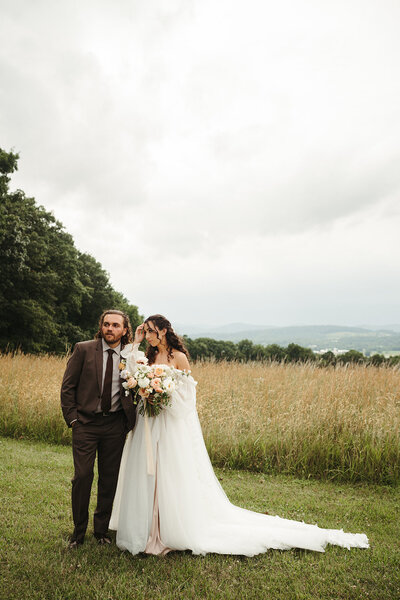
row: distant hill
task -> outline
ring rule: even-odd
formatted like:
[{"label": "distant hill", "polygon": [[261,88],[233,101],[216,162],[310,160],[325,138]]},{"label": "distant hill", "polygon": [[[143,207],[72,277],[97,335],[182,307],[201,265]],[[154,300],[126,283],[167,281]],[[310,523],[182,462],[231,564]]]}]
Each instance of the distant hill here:
[{"label": "distant hill", "polygon": [[[200,335],[203,337],[207,337],[207,333],[212,332],[216,335],[226,334],[231,335],[243,331],[255,331],[261,329],[268,329],[268,326],[262,325],[264,326],[237,322],[239,323],[231,323],[219,326],[207,325],[209,326],[201,326],[177,323],[174,323],[174,329],[182,335],[185,334],[193,338]],[[213,334],[214,339],[217,339]]]},{"label": "distant hill", "polygon": [[275,343],[284,346],[294,343],[317,350],[330,349],[355,349],[366,353],[375,352],[381,353],[395,351],[400,351],[400,325],[385,326],[380,328],[355,327],[332,325],[296,326],[286,327],[269,327],[236,323],[206,329],[196,328],[194,332],[189,326],[184,330],[178,329],[181,334],[185,334],[194,339],[201,337],[207,337],[219,340],[237,342],[243,339],[248,339],[257,344],[267,345]]}]

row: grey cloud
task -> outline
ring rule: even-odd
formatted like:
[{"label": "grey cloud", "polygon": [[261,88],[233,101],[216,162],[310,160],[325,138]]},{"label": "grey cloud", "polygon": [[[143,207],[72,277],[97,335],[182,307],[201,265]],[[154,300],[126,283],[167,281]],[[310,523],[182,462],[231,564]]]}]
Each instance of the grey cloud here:
[{"label": "grey cloud", "polygon": [[[83,0],[79,3],[15,1],[4,5],[0,34],[5,42],[0,52],[0,113],[1,145],[21,152],[20,169],[13,181],[63,221],[81,249],[93,253],[111,273],[113,281],[135,301],[153,307],[150,273],[162,271],[161,285],[168,310],[173,310],[177,289],[186,307],[198,298],[207,310],[230,299],[223,290],[233,294],[244,281],[254,297],[245,292],[231,305],[232,320],[252,302],[262,316],[264,297],[272,298],[268,285],[278,290],[271,310],[282,316],[285,295],[289,297],[301,268],[310,291],[297,315],[309,304],[312,313],[323,266],[312,263],[316,252],[324,253],[324,238],[335,247],[351,248],[344,220],[362,229],[357,242],[366,247],[372,238],[382,254],[376,265],[367,250],[365,260],[374,263],[369,275],[385,287],[378,274],[395,253],[395,238],[387,233],[390,222],[397,223],[400,189],[397,55],[399,51],[397,28],[398,7],[387,1],[373,1],[360,23],[358,3],[352,0],[321,8],[321,3],[295,2],[274,5],[257,0],[212,2],[123,0],[112,4],[104,0]],[[337,279],[331,289],[345,289],[351,279],[359,282],[356,261],[344,276],[345,259],[334,252],[326,256]],[[115,237],[109,234],[110,215],[118,218],[122,228]],[[299,259],[296,254],[296,241],[313,247]],[[359,297],[354,284],[354,298],[361,298],[368,277],[363,275]],[[249,268],[262,258],[270,269]],[[381,215],[381,227],[374,231],[374,214]],[[270,256],[280,256],[275,270]],[[208,300],[210,290],[222,295]]]}]

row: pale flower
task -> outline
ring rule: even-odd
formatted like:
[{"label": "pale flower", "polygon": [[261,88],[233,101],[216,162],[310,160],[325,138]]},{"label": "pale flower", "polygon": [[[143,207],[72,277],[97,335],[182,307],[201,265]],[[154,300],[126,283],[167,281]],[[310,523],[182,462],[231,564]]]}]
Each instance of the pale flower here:
[{"label": "pale flower", "polygon": [[175,384],[173,380],[169,377],[164,380],[163,385],[167,392],[171,393],[172,392],[175,390]]},{"label": "pale flower", "polygon": [[142,388],[147,388],[147,387],[150,383],[150,379],[147,377],[142,377],[138,379],[138,383],[141,389]]}]

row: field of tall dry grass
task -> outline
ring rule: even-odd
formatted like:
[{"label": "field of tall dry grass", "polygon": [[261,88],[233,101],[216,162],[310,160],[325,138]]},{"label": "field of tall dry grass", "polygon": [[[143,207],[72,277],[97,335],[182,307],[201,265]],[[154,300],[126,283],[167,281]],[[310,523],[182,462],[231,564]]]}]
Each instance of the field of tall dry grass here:
[{"label": "field of tall dry grass", "polygon": [[[198,410],[209,454],[215,465],[267,472],[280,472],[306,477],[330,478],[345,481],[365,481],[392,484],[400,482],[400,369],[357,366],[334,368],[319,368],[311,364],[214,363],[204,362],[193,365],[193,374],[198,383]],[[0,355],[0,435],[66,444],[70,443],[70,433],[62,419],[59,402],[59,390],[66,362],[65,358],[50,356],[14,355]]]}]

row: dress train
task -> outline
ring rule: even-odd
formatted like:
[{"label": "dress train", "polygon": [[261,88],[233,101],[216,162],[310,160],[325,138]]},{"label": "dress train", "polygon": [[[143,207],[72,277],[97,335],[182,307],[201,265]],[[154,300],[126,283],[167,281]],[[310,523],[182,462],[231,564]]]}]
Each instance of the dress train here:
[{"label": "dress train", "polygon": [[228,499],[214,473],[204,442],[196,408],[196,383],[191,376],[178,372],[180,384],[173,393],[172,402],[156,417],[148,419],[152,452],[155,459],[155,475],[148,475],[147,462],[148,449],[146,445],[145,419],[139,414],[135,430],[128,434],[122,458],[116,495],[110,524],[110,528],[116,530],[116,543],[119,548],[135,554],[140,552],[165,553],[170,550],[190,550],[195,554],[217,553],[253,556],[271,549],[282,549],[298,548],[323,552],[328,543],[348,548],[369,548],[367,535],[346,533],[341,530],[323,529],[318,526],[253,512],[233,505]]}]

